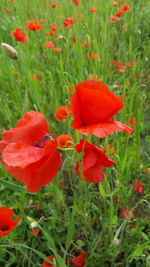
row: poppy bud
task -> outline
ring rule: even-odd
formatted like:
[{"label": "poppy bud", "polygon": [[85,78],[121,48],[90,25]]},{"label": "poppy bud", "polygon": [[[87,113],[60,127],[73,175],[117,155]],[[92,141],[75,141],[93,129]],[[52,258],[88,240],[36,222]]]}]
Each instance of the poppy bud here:
[{"label": "poppy bud", "polygon": [[38,227],[39,226],[38,222],[34,221],[30,224],[30,228],[33,229]]},{"label": "poppy bud", "polygon": [[18,54],[16,50],[11,46],[5,43],[1,43],[2,46],[6,52],[6,54],[7,54],[9,58],[16,60],[18,59]]}]

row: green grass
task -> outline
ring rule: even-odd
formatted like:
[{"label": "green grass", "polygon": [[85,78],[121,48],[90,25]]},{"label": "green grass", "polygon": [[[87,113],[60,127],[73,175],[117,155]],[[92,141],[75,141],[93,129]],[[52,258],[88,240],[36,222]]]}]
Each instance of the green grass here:
[{"label": "green grass", "polygon": [[[51,134],[69,134],[74,137],[75,143],[79,142],[80,135],[71,128],[72,118],[59,122],[55,120],[54,112],[57,107],[67,104],[69,99],[68,87],[89,79],[88,74],[97,74],[112,91],[123,98],[124,108],[116,115],[116,119],[124,123],[130,118],[134,117],[137,122],[131,135],[126,135],[122,133],[113,134],[102,140],[93,136],[86,139],[109,150],[108,144],[113,144],[115,151],[114,155],[109,155],[117,164],[113,167],[105,170],[106,179],[97,186],[78,179],[75,170],[75,154],[71,151],[65,152],[63,166],[53,182],[44,187],[36,194],[27,193],[22,184],[18,182],[9,175],[1,165],[0,170],[1,183],[0,188],[0,206],[7,206],[15,210],[16,215],[23,214],[22,219],[12,233],[0,238],[0,266],[42,266],[42,261],[49,255],[54,255],[58,267],[71,266],[65,259],[71,259],[84,250],[87,254],[85,267],[130,266],[138,267],[149,266],[148,259],[150,248],[149,220],[144,217],[150,217],[150,173],[143,171],[150,167],[150,136],[150,119],[150,95],[149,91],[150,75],[150,67],[148,59],[150,53],[149,30],[150,15],[149,10],[149,1],[142,0],[124,1],[131,7],[131,11],[124,14],[119,23],[110,23],[109,18],[115,14],[123,2],[117,7],[113,7],[110,0],[81,1],[81,5],[77,7],[69,0],[57,1],[58,5],[54,10],[50,6],[51,1],[45,0],[46,7],[42,5],[42,1],[16,0],[11,4],[5,0],[1,0],[0,14],[1,18],[0,33],[0,40],[13,46],[19,54],[19,60],[15,61],[7,57],[1,46],[0,53],[0,127],[3,131],[15,126],[17,120],[27,111],[34,110],[41,112],[47,117]],[[26,29],[26,22],[33,19],[44,19],[43,31],[32,32]],[[16,41],[10,33],[19,27],[28,35],[29,42],[24,44]],[[125,72],[118,72],[112,65],[112,59],[123,62],[123,65],[134,60],[138,61],[134,66],[126,67]],[[40,236],[33,236],[27,216],[39,221],[41,232]],[[120,218],[120,210],[125,207],[134,212],[135,218],[130,221]],[[51,22],[61,27],[56,33],[66,39],[47,37],[46,33],[50,31]],[[42,46],[49,40],[54,42],[55,46],[61,48],[61,53],[55,54],[52,49],[46,50]],[[135,194],[134,183],[136,179],[140,180],[144,187],[144,193],[140,195]],[[75,22],[69,30],[64,27],[63,22],[66,17],[75,17]],[[100,61],[92,61],[91,52],[100,54]],[[115,236],[121,240],[120,245],[116,247],[112,242]],[[91,6],[96,6],[98,10],[95,14],[89,11]],[[90,44],[88,48],[81,47],[84,40]],[[39,80],[32,80],[34,72],[40,76]],[[42,210],[36,211],[35,206],[39,202]],[[64,180],[64,186],[59,186],[60,180]],[[126,26],[126,31],[120,30],[122,25]],[[132,223],[136,221],[136,228],[132,229]],[[33,205],[28,204],[29,199],[33,199]],[[8,181],[14,185],[3,183],[3,181]],[[79,20],[79,14],[83,14],[83,18]],[[77,42],[71,41],[74,36]],[[115,200],[116,194],[120,200]],[[120,88],[115,87],[120,83]]]}]

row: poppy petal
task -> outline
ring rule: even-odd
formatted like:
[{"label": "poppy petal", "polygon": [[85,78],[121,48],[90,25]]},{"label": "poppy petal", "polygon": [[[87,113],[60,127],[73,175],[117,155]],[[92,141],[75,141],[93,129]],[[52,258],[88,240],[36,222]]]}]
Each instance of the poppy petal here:
[{"label": "poppy petal", "polygon": [[34,111],[30,111],[30,112],[25,113],[23,118],[20,119],[17,123],[16,128],[13,128],[8,131],[3,132],[2,137],[3,137],[3,141],[2,139],[0,146],[4,147],[7,142],[10,143],[12,142],[17,143],[25,143],[29,145],[34,145],[34,142],[41,138],[47,133],[49,132],[48,127],[46,120],[43,115],[39,112]]},{"label": "poppy petal", "polygon": [[134,130],[126,125],[118,121],[110,121],[106,122],[97,124],[90,125],[82,127],[76,127],[76,124],[75,126],[73,121],[72,126],[72,127],[79,132],[87,136],[90,135],[94,135],[98,137],[103,138],[117,131],[123,131],[127,134],[129,134],[133,132]]}]

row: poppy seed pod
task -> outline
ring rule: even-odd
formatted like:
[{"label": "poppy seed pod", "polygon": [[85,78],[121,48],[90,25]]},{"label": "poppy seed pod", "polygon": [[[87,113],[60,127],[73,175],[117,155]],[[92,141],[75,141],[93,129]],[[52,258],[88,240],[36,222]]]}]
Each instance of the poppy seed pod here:
[{"label": "poppy seed pod", "polygon": [[7,54],[9,58],[16,60],[18,59],[18,54],[16,50],[11,46],[5,43],[1,43],[2,46],[6,52],[6,54]]}]

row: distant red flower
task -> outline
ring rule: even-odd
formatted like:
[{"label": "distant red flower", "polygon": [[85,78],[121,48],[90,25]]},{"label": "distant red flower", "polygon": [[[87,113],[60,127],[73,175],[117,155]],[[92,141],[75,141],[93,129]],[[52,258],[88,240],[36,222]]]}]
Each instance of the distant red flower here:
[{"label": "distant red flower", "polygon": [[121,27],[120,25],[120,29],[124,31],[126,30],[126,26],[122,25]]},{"label": "distant red flower", "polygon": [[114,16],[110,18],[110,22],[113,23],[121,21],[119,20],[121,19],[115,16]]},{"label": "distant red flower", "polygon": [[70,114],[70,112],[67,106],[62,106],[58,107],[55,111],[54,115],[55,115],[56,120],[63,120],[68,118]]},{"label": "distant red flower", "polygon": [[56,3],[52,3],[50,6],[53,8],[56,8],[57,4]]},{"label": "distant red flower", "polygon": [[57,47],[56,47],[52,50],[56,53],[60,53],[61,52],[61,48]]},{"label": "distant red flower", "polygon": [[135,118],[131,118],[127,120],[127,124],[128,123],[131,125],[135,125],[136,123],[136,119]]},{"label": "distant red flower", "polygon": [[[42,267],[53,267],[55,265],[48,263],[48,262],[44,260],[43,263]],[[51,256],[48,256],[48,258],[52,263],[54,260],[55,259]]]},{"label": "distant red flower", "polygon": [[39,80],[40,78],[40,76],[39,75],[35,73],[34,75],[33,73],[32,79],[35,80]]},{"label": "distant red flower", "polygon": [[83,267],[85,264],[86,253],[83,252],[81,253],[76,257],[72,259],[72,264],[76,267]]},{"label": "distant red flower", "polygon": [[80,1],[78,0],[72,0],[73,3],[77,6],[81,5],[80,4]]},{"label": "distant red flower", "polygon": [[14,211],[11,209],[7,207],[0,207],[0,237],[3,236],[8,235],[16,226],[18,222],[21,218],[23,216],[19,216],[16,220],[12,220],[13,214],[14,216]]},{"label": "distant red flower", "polygon": [[40,19],[40,23],[45,23],[45,20],[44,19]]},{"label": "distant red flower", "polygon": [[11,33],[14,37],[16,40],[17,41],[24,43],[26,43],[28,41],[26,35],[22,30],[21,28],[16,28],[16,30],[15,31],[11,31]]},{"label": "distant red flower", "polygon": [[99,60],[100,60],[100,55],[97,53],[91,53],[91,56],[92,60],[96,61]]},{"label": "distant red flower", "polygon": [[118,4],[118,2],[113,2],[112,4],[113,6],[117,6]]},{"label": "distant red flower", "polygon": [[122,10],[126,12],[131,10],[131,8],[126,4],[125,4],[121,6]]},{"label": "distant red flower", "polygon": [[122,65],[124,64],[122,62],[118,62],[118,63],[117,67],[119,72],[124,72],[126,67]]},{"label": "distant red flower", "polygon": [[55,34],[56,33],[52,31],[50,32],[45,33],[48,35],[46,36],[51,36],[52,37],[53,36],[55,38],[59,37],[57,36],[59,35]]},{"label": "distant red flower", "polygon": [[54,48],[54,44],[50,41],[49,41],[44,45],[44,49],[47,49]]},{"label": "distant red flower", "polygon": [[48,125],[46,120],[44,116],[39,112],[31,111],[24,114],[23,118],[18,121],[16,127],[2,133],[3,138],[0,142],[0,150],[2,153],[2,163],[7,171],[18,180],[26,185],[28,192],[37,192],[41,186],[44,186],[51,182],[53,178],[57,173],[60,167],[61,163],[61,156],[56,149],[58,144],[54,141],[49,133]]},{"label": "distant red flower", "polygon": [[80,162],[77,163],[76,167],[76,171],[81,180],[82,179],[83,179],[90,182],[97,183],[101,182],[104,178],[104,170],[103,172],[104,167],[110,167],[116,163],[104,154],[105,150],[98,147],[94,145],[83,139],[81,139],[79,145],[78,143],[75,147],[78,153],[84,153],[83,156],[83,157]]},{"label": "distant red flower", "polygon": [[27,23],[27,29],[33,31],[42,31],[42,25],[38,24],[37,20],[32,20],[28,22]]},{"label": "distant red flower", "polygon": [[65,19],[64,21],[64,25],[68,30],[71,26],[75,21],[75,19],[71,17],[69,17]]},{"label": "distant red flower", "polygon": [[90,10],[92,13],[96,12],[97,10],[97,8],[95,7],[91,7]]},{"label": "distant red flower", "polygon": [[141,182],[139,181],[141,180],[136,179],[135,184],[135,192],[138,194],[143,194],[143,186]]},{"label": "distant red flower", "polygon": [[98,78],[100,77],[96,74],[90,74],[87,76],[91,79],[89,80],[96,80],[100,82],[102,81],[102,78]]},{"label": "distant red flower", "polygon": [[107,86],[98,81],[89,80],[80,83],[75,86],[75,93],[71,96],[70,101],[70,110],[74,118],[72,124],[72,128],[83,134],[88,135],[94,134],[98,137],[102,138],[107,136],[114,132],[119,131],[123,131],[127,133],[125,134],[129,134],[134,130],[129,127],[125,125],[120,122],[113,120],[114,115],[124,107],[121,97],[116,96],[109,90]]},{"label": "distant red flower", "polygon": [[133,212],[127,209],[127,208],[123,208],[122,207],[121,212],[120,214],[121,218],[126,219],[124,218],[128,218],[128,220],[132,220],[134,217],[134,216]]},{"label": "distant red flower", "polygon": [[73,145],[72,144],[74,140],[73,140],[72,136],[68,135],[61,135],[57,137],[57,144],[58,146],[63,148],[72,147]]},{"label": "distant red flower", "polygon": [[122,9],[121,11],[117,11],[115,15],[118,17],[120,17],[125,13]]},{"label": "distant red flower", "polygon": [[85,43],[82,43],[82,47],[87,48],[88,48],[89,44],[87,42],[83,42]]},{"label": "distant red flower", "polygon": [[13,3],[15,1],[13,0],[9,0],[9,3]]},{"label": "distant red flower", "polygon": [[117,63],[116,60],[112,60],[112,65],[115,67],[117,67]]},{"label": "distant red flower", "polygon": [[50,25],[51,31],[56,31],[60,28],[54,24],[52,24]]},{"label": "distant red flower", "polygon": [[131,66],[135,65],[137,62],[138,61],[133,60],[133,61],[126,64],[126,66],[130,67]]},{"label": "distant red flower", "polygon": [[32,235],[35,236],[39,236],[41,232],[42,231],[38,228],[34,228],[33,230],[32,228]]}]

